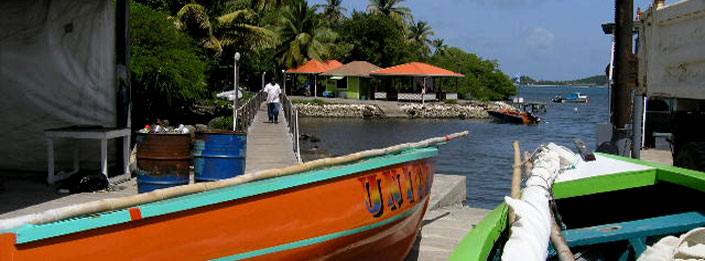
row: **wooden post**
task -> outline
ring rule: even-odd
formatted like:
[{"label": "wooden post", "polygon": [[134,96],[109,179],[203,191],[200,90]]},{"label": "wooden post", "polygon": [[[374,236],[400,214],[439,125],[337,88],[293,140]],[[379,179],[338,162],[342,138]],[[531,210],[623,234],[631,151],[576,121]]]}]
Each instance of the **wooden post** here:
[{"label": "wooden post", "polygon": [[[521,195],[521,155],[520,150],[519,141],[514,141],[514,161],[512,182],[511,193],[511,197],[515,199],[519,199]],[[516,215],[513,210],[510,209],[509,214],[509,224],[511,224],[516,220]]]},{"label": "wooden post", "polygon": [[555,221],[555,217],[553,212],[551,212],[551,231],[550,238],[553,244],[556,249],[560,261],[574,261],[575,257],[569,248],[565,239],[561,233],[561,229]]}]

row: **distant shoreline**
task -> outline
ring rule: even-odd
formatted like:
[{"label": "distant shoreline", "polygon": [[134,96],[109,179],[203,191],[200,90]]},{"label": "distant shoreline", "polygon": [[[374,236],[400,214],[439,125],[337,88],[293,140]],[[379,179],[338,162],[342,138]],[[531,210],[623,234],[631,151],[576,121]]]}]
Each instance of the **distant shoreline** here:
[{"label": "distant shoreline", "polygon": [[534,87],[538,87],[542,88],[547,87],[556,87],[563,88],[567,87],[584,88],[606,88],[609,86],[605,85],[525,85],[519,84],[515,86]]}]

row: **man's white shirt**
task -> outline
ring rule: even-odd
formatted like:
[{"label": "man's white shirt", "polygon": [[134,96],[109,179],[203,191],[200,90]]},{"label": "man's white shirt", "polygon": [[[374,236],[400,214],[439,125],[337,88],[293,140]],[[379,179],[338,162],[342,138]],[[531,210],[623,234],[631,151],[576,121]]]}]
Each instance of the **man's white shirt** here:
[{"label": "man's white shirt", "polygon": [[281,90],[279,85],[275,83],[273,86],[271,83],[267,83],[269,84],[265,85],[264,92],[268,93],[267,94],[267,97],[266,102],[269,103],[278,103],[280,102],[279,95],[281,94]]}]

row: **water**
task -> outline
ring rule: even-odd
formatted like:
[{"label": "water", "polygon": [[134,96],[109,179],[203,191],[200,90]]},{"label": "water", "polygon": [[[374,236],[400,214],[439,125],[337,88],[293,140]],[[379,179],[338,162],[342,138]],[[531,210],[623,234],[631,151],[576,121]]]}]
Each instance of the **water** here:
[{"label": "water", "polygon": [[[580,138],[594,150],[596,139],[596,123],[607,121],[608,88],[550,87],[519,87],[520,95],[527,101],[547,102],[547,113],[539,115],[543,122],[538,125],[530,126],[502,123],[491,120],[439,120],[405,119],[379,120],[300,118],[301,133],[312,134],[322,140],[314,144],[302,143],[304,147],[313,145],[326,149],[334,156],[342,155],[368,149],[384,147],[467,130],[471,132],[470,136],[450,143],[440,148],[440,154],[437,160],[436,173],[463,175],[467,177],[468,206],[484,208],[494,208],[510,193],[513,159],[513,141],[519,139],[522,151],[533,150],[541,144],[552,142],[574,149],[573,139]],[[566,96],[575,92],[580,92],[589,96],[589,104],[566,104],[550,103],[551,98],[557,95]]]}]

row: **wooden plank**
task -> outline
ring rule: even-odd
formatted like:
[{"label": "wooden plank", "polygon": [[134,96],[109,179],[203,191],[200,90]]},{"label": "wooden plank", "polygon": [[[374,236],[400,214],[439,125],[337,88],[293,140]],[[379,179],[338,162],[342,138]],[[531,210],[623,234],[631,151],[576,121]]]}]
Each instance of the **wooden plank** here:
[{"label": "wooden plank", "polygon": [[247,147],[246,168],[245,173],[274,168],[281,168],[297,164],[293,148],[293,142],[291,136],[288,131],[288,126],[283,112],[280,108],[279,115],[279,124],[267,123],[267,107],[266,103],[262,103],[251,125],[248,129],[247,138]]},{"label": "wooden plank", "polygon": [[597,226],[584,228],[574,229],[564,231],[563,234],[568,242],[569,246],[576,246],[587,245],[646,237],[656,235],[663,235],[682,232],[705,225],[705,214],[702,212],[687,212],[685,213],[677,214],[639,220]]}]

